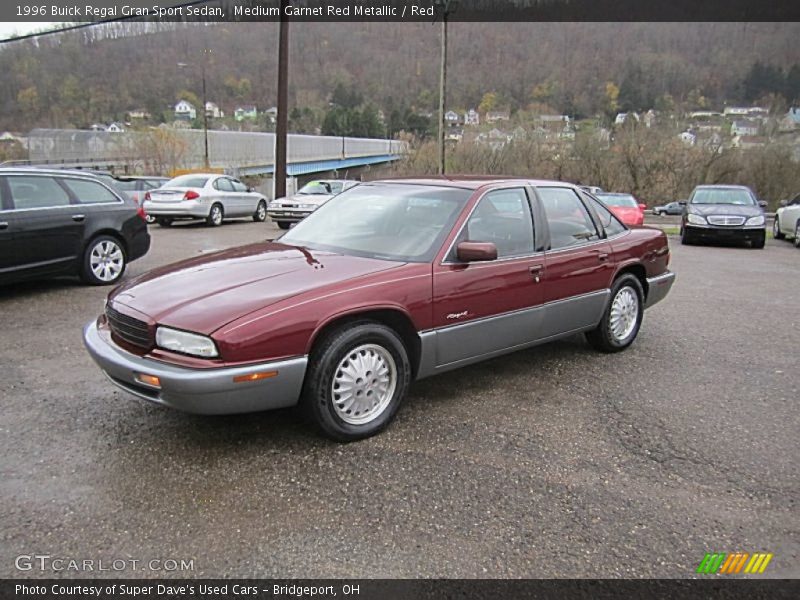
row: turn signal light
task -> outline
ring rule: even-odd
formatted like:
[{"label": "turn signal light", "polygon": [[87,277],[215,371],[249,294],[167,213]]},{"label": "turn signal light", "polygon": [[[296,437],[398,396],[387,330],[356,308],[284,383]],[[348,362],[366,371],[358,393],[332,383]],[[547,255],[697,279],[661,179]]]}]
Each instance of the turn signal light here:
[{"label": "turn signal light", "polygon": [[262,380],[274,377],[278,375],[278,371],[270,371],[266,372],[260,372],[244,375],[235,376],[232,380],[236,383],[246,382],[250,382]]},{"label": "turn signal light", "polygon": [[150,201],[151,199],[151,197],[150,192],[146,192],[144,196],[144,201]]},{"label": "turn signal light", "polygon": [[137,380],[144,384],[158,388],[160,388],[160,381],[159,377],[147,374],[140,373],[136,375]]}]

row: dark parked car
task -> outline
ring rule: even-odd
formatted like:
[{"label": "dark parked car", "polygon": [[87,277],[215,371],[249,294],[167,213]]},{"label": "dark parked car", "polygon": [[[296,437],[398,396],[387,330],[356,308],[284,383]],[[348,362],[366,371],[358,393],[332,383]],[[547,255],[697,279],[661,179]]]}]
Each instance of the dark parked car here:
[{"label": "dark parked car", "polygon": [[681,221],[681,240],[683,244],[692,244],[704,241],[730,241],[749,242],[753,248],[764,248],[766,238],[766,222],[763,208],[767,204],[757,200],[753,192],[745,186],[719,185],[702,185],[695,188],[685,206]]},{"label": "dark parked car", "polygon": [[85,326],[84,341],[90,354],[115,385],[144,400],[191,412],[213,414],[250,412],[299,404],[324,433],[342,442],[372,435],[390,423],[412,381],[582,331],[592,346],[607,353],[625,349],[636,339],[645,309],[665,298],[673,283],[667,237],[661,230],[645,228],[628,229],[601,203],[572,184],[521,179],[431,178],[364,183],[335,196],[275,242],[253,244],[165,266],[122,285],[110,294],[104,315]]},{"label": "dark parked car", "polygon": [[150,242],[143,210],[132,201],[94,176],[85,172],[31,168],[1,168],[0,176],[0,284],[31,278],[60,275],[79,275],[87,284],[104,285],[116,283],[124,273],[127,263],[144,255],[149,250]]}]

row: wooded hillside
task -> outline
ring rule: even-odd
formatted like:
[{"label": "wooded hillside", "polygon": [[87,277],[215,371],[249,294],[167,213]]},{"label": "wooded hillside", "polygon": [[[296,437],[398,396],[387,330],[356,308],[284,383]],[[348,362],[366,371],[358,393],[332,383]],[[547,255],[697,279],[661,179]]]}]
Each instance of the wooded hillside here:
[{"label": "wooded hillside", "polygon": [[[489,91],[496,106],[515,110],[533,105],[562,113],[585,116],[627,109],[720,107],[726,102],[764,101],[788,104],[800,94],[800,24],[709,23],[452,23],[450,28],[449,109],[477,108]],[[276,23],[167,24],[158,26],[126,23],[3,45],[0,49],[0,128],[23,132],[33,127],[86,127],[93,123],[124,119],[126,111],[145,107],[156,121],[169,118],[170,108],[181,94],[201,95],[201,64],[204,48],[211,49],[207,70],[208,99],[230,112],[239,103],[255,103],[260,110],[275,104],[277,31]],[[336,84],[349,86],[387,115],[396,110],[433,111],[437,106],[439,26],[428,23],[296,23],[291,25],[290,101],[293,108],[325,111]]]}]

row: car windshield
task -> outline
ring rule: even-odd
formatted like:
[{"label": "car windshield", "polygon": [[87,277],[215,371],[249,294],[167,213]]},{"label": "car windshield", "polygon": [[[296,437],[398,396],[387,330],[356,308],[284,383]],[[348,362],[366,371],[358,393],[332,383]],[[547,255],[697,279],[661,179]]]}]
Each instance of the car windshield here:
[{"label": "car windshield", "polygon": [[297,193],[299,195],[325,195],[333,193],[332,185],[327,182],[313,181],[302,187]]},{"label": "car windshield", "polygon": [[200,188],[204,188],[209,178],[207,177],[192,175],[183,175],[174,178],[166,183],[163,187],[177,187]]},{"label": "car windshield", "polygon": [[116,186],[119,190],[126,191],[135,191],[136,189],[137,180],[130,179],[126,180],[116,180]]},{"label": "car windshield", "polygon": [[461,209],[470,196],[470,190],[432,186],[401,184],[363,184],[344,191],[305,219],[278,240],[282,243],[320,250],[326,250],[344,254],[406,262],[427,262],[431,260],[451,229]]},{"label": "car windshield", "polygon": [[748,190],[742,189],[704,188],[695,190],[691,200],[691,204],[721,204],[744,205],[752,205],[756,203],[754,199]]},{"label": "car windshield", "polygon": [[632,195],[628,194],[597,194],[596,197],[608,206],[621,207],[631,207],[636,208],[638,207],[638,203]]}]

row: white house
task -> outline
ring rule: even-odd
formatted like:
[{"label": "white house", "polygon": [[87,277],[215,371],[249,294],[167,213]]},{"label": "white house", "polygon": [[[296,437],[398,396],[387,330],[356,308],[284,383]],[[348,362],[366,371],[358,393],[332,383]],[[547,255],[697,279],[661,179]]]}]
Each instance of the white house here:
[{"label": "white house", "polygon": [[743,119],[734,121],[731,127],[731,135],[735,137],[738,136],[757,136],[759,132],[759,124],[754,121]]},{"label": "white house", "polygon": [[504,111],[488,111],[486,115],[486,121],[489,123],[493,123],[501,121],[508,121],[510,118],[510,112],[506,110]]},{"label": "white house", "polygon": [[473,107],[465,113],[464,118],[464,125],[480,125],[480,118],[478,113]]},{"label": "white house", "polygon": [[205,104],[206,117],[217,119],[223,117],[224,115],[223,111],[221,111],[218,105],[208,100]]},{"label": "white house", "polygon": [[196,108],[189,102],[182,99],[174,106],[174,115],[176,120],[195,120],[197,115]]},{"label": "white house", "polygon": [[264,111],[264,113],[267,117],[271,123],[276,123],[278,112],[278,111],[277,107],[273,106]]},{"label": "white house", "polygon": [[617,125],[621,125],[625,123],[630,118],[634,119],[636,122],[640,122],[640,117],[638,113],[634,112],[617,113],[614,124]]},{"label": "white house", "polygon": [[150,119],[151,115],[146,109],[142,108],[137,108],[139,109],[134,109],[128,112],[128,119],[134,120],[135,119]]},{"label": "white house", "polygon": [[240,122],[246,119],[255,120],[257,117],[257,109],[255,105],[243,105],[237,107],[234,112],[234,116],[235,120]]},{"label": "white house", "polygon": [[690,146],[695,146],[697,138],[695,134],[691,131],[685,131],[679,134],[679,138],[685,145]]},{"label": "white house", "polygon": [[445,113],[444,118],[445,122],[450,126],[454,126],[458,124],[460,119],[458,114],[454,111],[450,110]]},{"label": "white house", "polygon": [[107,132],[116,133],[121,133],[125,131],[125,128],[123,124],[116,122],[109,124],[109,126],[105,129]]}]

